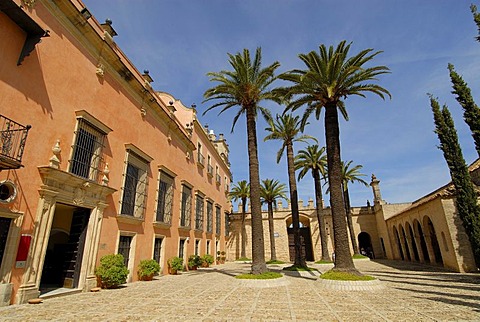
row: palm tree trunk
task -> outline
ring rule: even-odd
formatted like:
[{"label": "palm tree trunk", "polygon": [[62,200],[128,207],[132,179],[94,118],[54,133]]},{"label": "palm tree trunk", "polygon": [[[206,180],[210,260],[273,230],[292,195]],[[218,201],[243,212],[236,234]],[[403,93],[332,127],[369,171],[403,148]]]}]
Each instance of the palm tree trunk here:
[{"label": "palm tree trunk", "polygon": [[274,261],[277,259],[276,256],[275,240],[274,235],[274,227],[273,208],[273,204],[270,202],[268,202],[268,215],[269,227],[270,247],[270,251],[271,255],[269,260]]},{"label": "palm tree trunk", "polygon": [[326,261],[330,261],[330,257],[328,249],[327,236],[325,228],[325,224],[323,214],[323,210],[322,191],[319,171],[316,169],[312,169],[312,174],[314,181],[315,192],[316,200],[316,210],[317,218],[319,225],[319,230],[321,246],[321,260]]},{"label": "palm tree trunk", "polygon": [[291,141],[286,143],[287,156],[287,160],[289,183],[291,204],[292,216],[293,231],[294,235],[294,241],[295,257],[294,266],[299,267],[307,267],[305,259],[302,255],[302,245],[300,235],[300,222],[298,204],[298,196],[295,177],[294,158],[293,145]]},{"label": "palm tree trunk", "polygon": [[357,245],[356,238],[353,226],[353,222],[350,204],[349,193],[348,188],[344,187],[344,200],[346,213],[346,217],[350,236],[351,241],[354,254],[359,254],[358,246]]},{"label": "palm tree trunk", "polygon": [[242,238],[241,245],[241,253],[240,257],[243,258],[247,257],[246,256],[246,237],[247,239],[245,223],[246,217],[246,204],[247,200],[246,198],[242,198],[242,221],[241,234]]},{"label": "palm tree trunk", "polygon": [[250,193],[251,209],[252,246],[252,266],[251,270],[252,274],[261,274],[267,272],[267,268],[265,260],[264,239],[260,195],[260,188],[259,167],[256,128],[255,113],[254,113],[256,106],[251,106],[246,108],[247,129],[249,164]]},{"label": "palm tree trunk", "polygon": [[343,271],[357,272],[350,253],[346,221],[346,215],[343,198],[342,183],[342,170],[340,148],[340,140],[338,118],[338,111],[335,103],[328,103],[325,107],[325,131],[327,155],[328,174],[330,190],[330,204],[332,213],[334,240],[335,263],[334,270]]}]

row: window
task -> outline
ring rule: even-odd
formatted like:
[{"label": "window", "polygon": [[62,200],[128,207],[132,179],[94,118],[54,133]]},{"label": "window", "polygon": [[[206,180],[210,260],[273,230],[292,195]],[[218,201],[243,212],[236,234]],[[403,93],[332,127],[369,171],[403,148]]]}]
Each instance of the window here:
[{"label": "window", "polygon": [[219,173],[219,168],[220,167],[216,166],[216,173],[215,171],[216,175],[216,183],[219,184],[221,183],[221,177]]},{"label": "window", "polygon": [[147,191],[147,173],[148,161],[138,155],[131,150],[127,150],[127,155],[126,168],[124,176],[124,181],[121,205],[121,214],[132,216],[139,218],[143,218],[144,211],[146,203]]},{"label": "window", "polygon": [[162,250],[163,238],[159,237],[157,237],[156,239],[155,237],[154,244],[153,259],[160,264],[161,262],[161,256]]},{"label": "window", "polygon": [[213,204],[211,201],[207,201],[207,232],[209,233],[213,232]]},{"label": "window", "polygon": [[118,249],[118,254],[122,254],[124,258],[124,263],[127,268],[128,266],[130,254],[130,250],[132,241],[132,236],[120,236],[119,244]]},{"label": "window", "polygon": [[198,163],[202,166],[204,166],[205,162],[204,161],[204,157],[202,153],[202,146],[199,142],[197,145],[198,161]]},{"label": "window", "polygon": [[198,194],[196,196],[196,203],[195,222],[195,229],[199,230],[203,230],[203,219],[204,213],[203,215],[204,209],[204,200],[202,196]]},{"label": "window", "polygon": [[190,219],[192,198],[191,193],[192,195],[191,189],[185,185],[182,185],[181,207],[180,226],[183,227],[190,227]]},{"label": "window", "polygon": [[228,230],[229,226],[229,216],[227,212],[225,212],[225,236],[227,236],[228,238],[229,230],[228,232],[229,228]]},{"label": "window", "polygon": [[72,147],[73,152],[70,162],[70,167],[69,172],[79,176],[96,182],[98,178],[99,169],[102,159],[102,150],[104,145],[105,133],[94,126],[84,118],[79,118],[76,131],[75,132],[75,141]]},{"label": "window", "polygon": [[211,157],[209,154],[207,157],[207,173],[209,176],[213,176],[213,166],[211,164]]},{"label": "window", "polygon": [[179,253],[178,257],[182,258],[183,260],[184,256],[184,252],[185,244],[186,240],[184,239],[180,239],[179,246],[179,250],[178,254]]},{"label": "window", "polygon": [[216,234],[219,235],[221,234],[221,211],[220,207],[216,206]]},{"label": "window", "polygon": [[228,193],[229,191],[229,184],[227,176],[226,175],[224,179],[225,185],[225,192]]},{"label": "window", "polygon": [[156,221],[166,223],[171,224],[172,211],[173,193],[173,184],[174,178],[169,175],[163,171],[160,171],[160,176],[159,183],[157,204],[156,215]]},{"label": "window", "polygon": [[0,217],[0,267],[1,267],[4,254],[7,242],[7,239],[10,227],[10,224],[12,220],[10,218],[6,218]]},{"label": "window", "polygon": [[195,255],[200,255],[200,241],[201,241],[200,239],[196,239],[195,242]]}]

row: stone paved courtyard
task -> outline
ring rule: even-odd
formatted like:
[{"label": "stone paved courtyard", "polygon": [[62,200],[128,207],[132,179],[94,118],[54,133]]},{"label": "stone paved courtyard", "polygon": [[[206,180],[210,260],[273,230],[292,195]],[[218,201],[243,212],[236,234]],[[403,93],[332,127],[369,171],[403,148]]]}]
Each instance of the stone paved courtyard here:
[{"label": "stone paved courtyard", "polygon": [[[293,272],[274,282],[257,281],[252,283],[234,279],[233,275],[248,271],[250,264],[230,263],[177,276],[162,276],[151,282],[136,282],[114,290],[103,290],[97,293],[79,293],[67,296],[46,299],[40,304],[14,305],[0,308],[0,321],[281,321],[480,321],[480,275],[452,273],[439,268],[395,261],[355,261],[356,267],[364,273],[379,278],[385,288],[372,291],[349,291],[327,290],[316,280],[318,274],[307,272],[300,274]],[[328,270],[332,265],[312,265],[322,271]],[[280,265],[269,267],[280,271]]]}]

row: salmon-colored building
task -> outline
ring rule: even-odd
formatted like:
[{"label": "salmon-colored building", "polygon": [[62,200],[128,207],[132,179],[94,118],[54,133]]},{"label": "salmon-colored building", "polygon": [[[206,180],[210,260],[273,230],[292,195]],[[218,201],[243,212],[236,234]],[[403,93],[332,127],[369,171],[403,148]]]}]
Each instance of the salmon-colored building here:
[{"label": "salmon-colored building", "polygon": [[130,272],[128,281],[135,281],[139,260],[155,258],[166,273],[168,257],[179,256],[187,259],[190,254],[213,254],[225,250],[226,222],[231,207],[227,197],[231,176],[228,158],[228,146],[223,136],[203,127],[197,119],[195,106],[187,107],[169,94],[155,91],[148,71],[139,72],[115,43],[116,33],[110,20],[100,25],[80,0],[51,1],[47,0],[1,0],[0,5],[0,298],[0,305],[20,303],[54,292],[85,291],[96,286],[95,268],[103,254],[122,253]]}]

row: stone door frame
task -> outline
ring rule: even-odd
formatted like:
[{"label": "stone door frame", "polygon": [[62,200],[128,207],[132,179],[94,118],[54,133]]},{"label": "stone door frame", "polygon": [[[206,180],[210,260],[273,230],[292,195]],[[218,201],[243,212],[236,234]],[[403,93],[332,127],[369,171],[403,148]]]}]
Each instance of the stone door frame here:
[{"label": "stone door frame", "polygon": [[38,203],[33,230],[32,240],[21,284],[16,295],[16,304],[26,303],[29,299],[36,298],[40,295],[39,287],[53,219],[57,202],[69,205],[92,209],[88,223],[83,258],[79,280],[78,289],[86,291],[96,286],[96,278],[94,272],[98,249],[103,213],[107,206],[106,197],[117,190],[105,185],[101,185],[53,167],[44,166],[38,168],[43,183],[40,187],[39,192],[40,197]]}]

